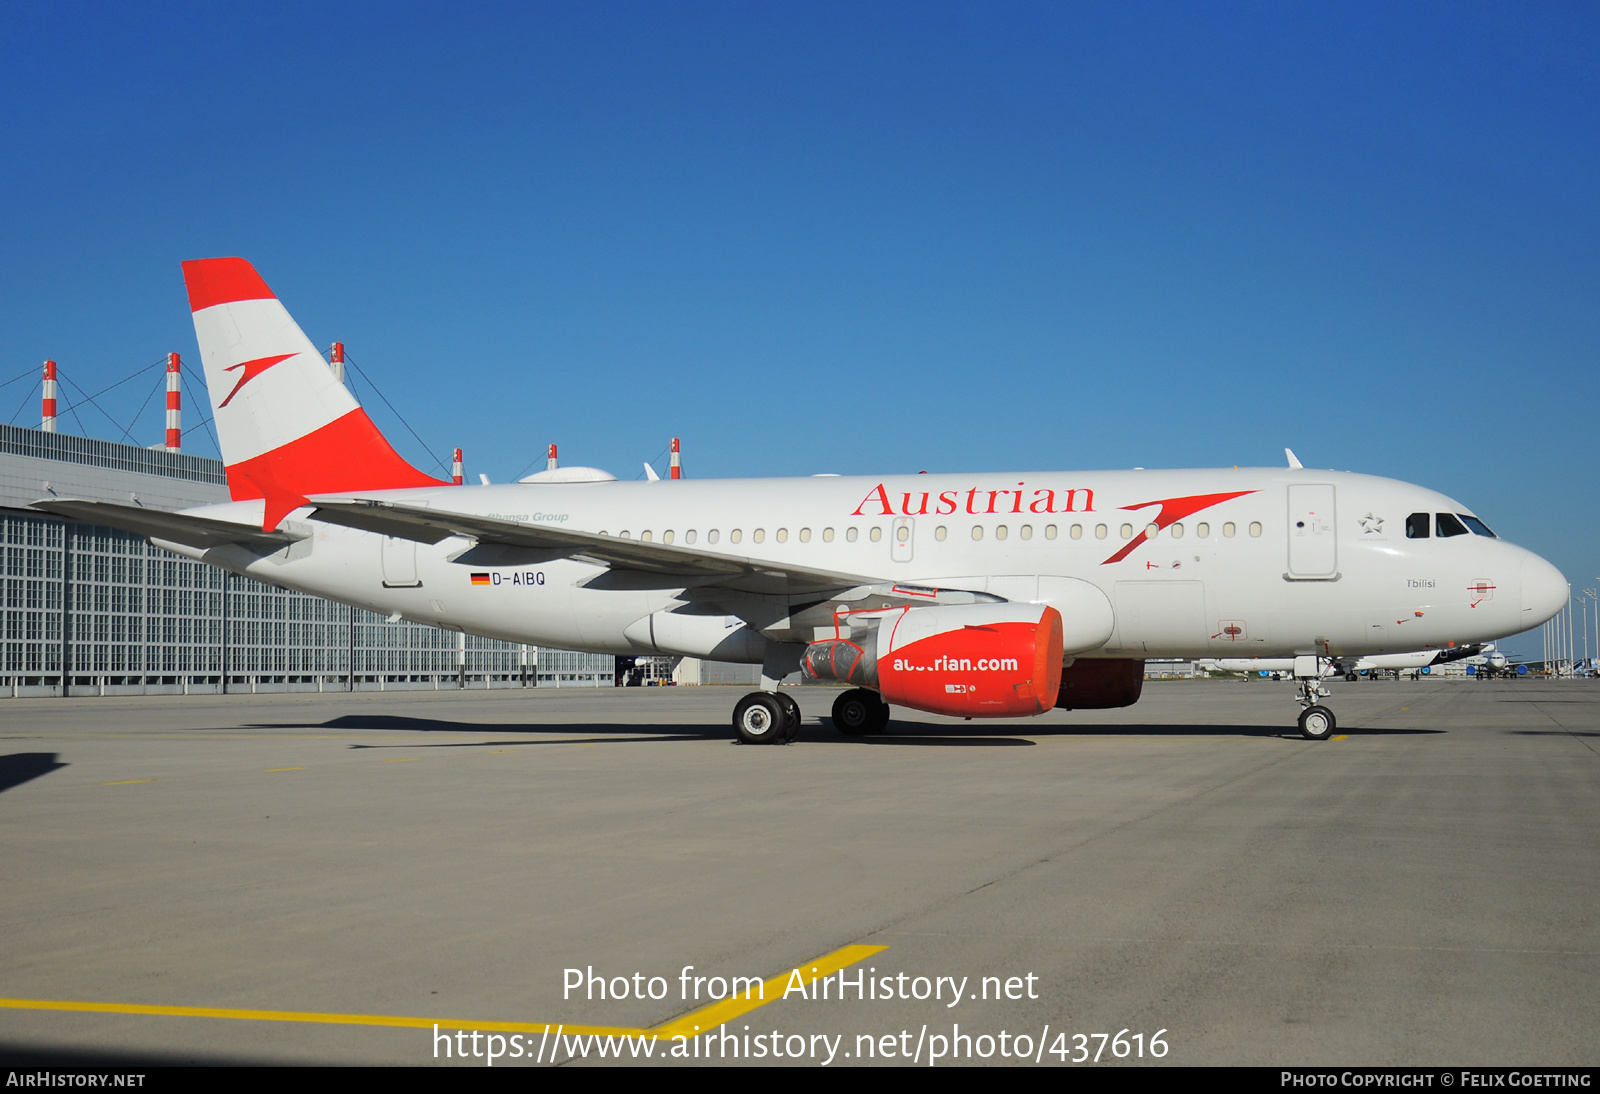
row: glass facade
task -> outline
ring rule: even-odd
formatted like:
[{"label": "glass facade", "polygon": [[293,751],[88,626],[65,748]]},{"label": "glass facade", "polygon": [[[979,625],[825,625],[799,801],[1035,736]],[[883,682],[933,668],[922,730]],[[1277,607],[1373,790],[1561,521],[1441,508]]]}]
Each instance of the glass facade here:
[{"label": "glass facade", "polygon": [[243,578],[163,551],[126,532],[12,511],[0,515],[0,696],[57,693],[65,676],[70,694],[125,694],[142,692],[296,690],[549,686],[612,686],[615,662],[612,656],[540,649],[402,621]]}]

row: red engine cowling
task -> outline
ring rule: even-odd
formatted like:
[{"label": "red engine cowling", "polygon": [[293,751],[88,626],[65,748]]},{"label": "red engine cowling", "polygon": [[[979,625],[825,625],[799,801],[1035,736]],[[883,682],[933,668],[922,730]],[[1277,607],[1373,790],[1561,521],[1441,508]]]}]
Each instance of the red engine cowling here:
[{"label": "red engine cowling", "polygon": [[1004,603],[901,608],[859,613],[841,613],[841,637],[813,643],[806,651],[803,668],[814,679],[837,680],[877,689],[888,703],[959,717],[1011,717],[1041,714],[1055,705],[1063,658],[1063,631],[1060,613],[1047,605]]},{"label": "red engine cowling", "polygon": [[1055,704],[1058,709],[1102,709],[1131,706],[1140,699],[1144,677],[1144,663],[1142,659],[1079,659],[1062,672],[1060,688]]}]

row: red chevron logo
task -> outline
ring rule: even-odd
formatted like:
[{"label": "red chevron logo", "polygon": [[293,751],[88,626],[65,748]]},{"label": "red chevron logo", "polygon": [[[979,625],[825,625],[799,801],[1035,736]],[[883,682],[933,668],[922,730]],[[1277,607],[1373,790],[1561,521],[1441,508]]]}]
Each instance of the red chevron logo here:
[{"label": "red chevron logo", "polygon": [[[1256,492],[1255,490],[1243,491],[1160,499],[1134,505],[1119,507],[1124,510],[1135,511],[1159,504],[1161,509],[1153,522],[1159,531],[1183,518],[1231,499]],[[1119,562],[1148,539],[1147,531],[1142,531],[1121,549],[1104,561],[1101,565]]]},{"label": "red chevron logo", "polygon": [[218,408],[225,407],[244,385],[271,367],[297,354],[290,354],[281,355],[261,358],[240,363],[225,370],[229,372],[244,368],[244,373],[230,393],[221,403]]}]

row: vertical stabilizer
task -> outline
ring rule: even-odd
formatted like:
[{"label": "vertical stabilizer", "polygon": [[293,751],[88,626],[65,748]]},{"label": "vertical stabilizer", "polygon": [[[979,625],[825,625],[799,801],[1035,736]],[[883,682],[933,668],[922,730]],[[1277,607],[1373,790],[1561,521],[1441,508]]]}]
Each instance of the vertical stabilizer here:
[{"label": "vertical stabilizer", "polygon": [[184,261],[183,266],[204,371],[231,495],[235,500],[266,499],[263,527],[269,531],[311,494],[437,485],[441,482],[411,467],[384,438],[251,265],[240,257]]}]

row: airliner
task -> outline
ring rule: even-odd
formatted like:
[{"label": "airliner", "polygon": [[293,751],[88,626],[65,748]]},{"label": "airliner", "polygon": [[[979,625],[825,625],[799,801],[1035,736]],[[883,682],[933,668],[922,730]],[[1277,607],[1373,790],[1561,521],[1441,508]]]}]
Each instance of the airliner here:
[{"label": "airliner", "polygon": [[1337,726],[1321,681],[1330,662],[1354,654],[1401,653],[1493,639],[1543,624],[1567,602],[1568,583],[1551,563],[1501,539],[1462,503],[1423,487],[1367,475],[1291,467],[951,474],[621,482],[597,468],[555,467],[510,484],[456,485],[431,478],[406,462],[381,434],[251,264],[239,257],[186,261],[182,267],[232,500],[171,514],[89,499],[46,499],[36,508],[141,534],[158,547],[249,577],[393,616],[509,641],[621,655],[668,654],[761,665],[761,687],[734,704],[733,728],[743,743],[787,742],[801,725],[798,704],[777,686],[791,672],[848,685],[833,704],[833,725],[848,735],[883,731],[893,706],[970,719],[1128,706],[1140,698],[1145,657],[1286,657],[1296,680],[1301,735],[1326,740]]},{"label": "airliner", "polygon": [[[1370,671],[1414,671],[1455,661],[1478,665],[1495,664],[1503,669],[1506,658],[1495,651],[1493,645],[1454,645],[1449,647],[1385,654],[1350,654],[1328,658],[1323,675],[1342,675],[1349,681],[1355,681],[1360,673]],[[1293,672],[1293,657],[1264,658],[1206,658],[1196,663],[1225,672],[1275,674]]]}]

